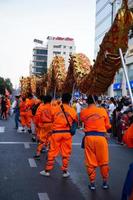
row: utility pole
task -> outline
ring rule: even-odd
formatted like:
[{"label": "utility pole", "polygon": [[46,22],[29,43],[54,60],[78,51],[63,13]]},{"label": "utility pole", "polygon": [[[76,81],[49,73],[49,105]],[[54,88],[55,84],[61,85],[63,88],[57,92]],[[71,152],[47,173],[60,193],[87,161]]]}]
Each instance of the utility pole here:
[{"label": "utility pole", "polygon": [[[114,4],[116,0],[110,0],[109,4],[111,5],[111,26],[112,26],[114,19]],[[114,97],[114,94],[113,85],[112,83],[108,89],[108,94],[110,97]]]}]

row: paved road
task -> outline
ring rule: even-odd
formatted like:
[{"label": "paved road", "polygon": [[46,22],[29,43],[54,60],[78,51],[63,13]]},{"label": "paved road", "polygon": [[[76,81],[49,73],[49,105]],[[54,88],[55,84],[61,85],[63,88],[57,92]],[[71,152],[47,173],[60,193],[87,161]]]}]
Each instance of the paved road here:
[{"label": "paved road", "polygon": [[133,150],[122,146],[116,145],[112,139],[110,142],[110,147],[109,145],[110,153],[110,178],[109,183],[111,188],[107,191],[102,190],[101,185],[101,180],[99,170],[97,172],[97,180],[96,182],[97,188],[95,192],[91,192],[88,188],[88,179],[84,165],[84,158],[83,151],[80,147],[81,140],[82,138],[82,134],[78,132],[76,136],[74,136],[73,141],[73,151],[70,164],[70,178],[64,180],[61,173],[60,168],[60,158],[56,159],[55,168],[51,173],[51,177],[42,177],[39,173],[43,168],[46,159],[46,155],[43,153],[40,161],[36,161],[32,158],[35,152],[36,144],[31,142],[31,137],[28,133],[24,133],[18,132],[14,129],[14,122],[12,118],[5,121],[0,120],[0,200],[75,200],[119,200],[121,195],[122,186],[127,172],[128,166],[133,160]]}]

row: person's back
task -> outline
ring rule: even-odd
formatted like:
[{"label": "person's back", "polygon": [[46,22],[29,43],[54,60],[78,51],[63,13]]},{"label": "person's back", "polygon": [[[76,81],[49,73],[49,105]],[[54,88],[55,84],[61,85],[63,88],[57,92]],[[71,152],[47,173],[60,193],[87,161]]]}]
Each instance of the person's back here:
[{"label": "person's back", "polygon": [[46,124],[44,123],[52,123],[52,108],[51,103],[45,103],[47,104],[42,104],[39,109],[40,110],[39,113],[40,111],[39,119],[38,123],[39,121],[39,126],[40,126],[44,127],[42,126]]},{"label": "person's back", "polygon": [[82,120],[84,123],[85,127],[84,131],[87,132],[91,131],[106,132],[106,130],[110,128],[110,124],[109,120],[108,115],[105,109],[101,107],[97,107],[97,106],[93,104],[88,107],[82,110],[80,116]]},{"label": "person's back", "polygon": [[90,181],[89,189],[94,190],[95,190],[96,169],[96,167],[100,167],[100,171],[103,179],[103,186],[102,184],[103,189],[108,189],[109,187],[107,183],[108,178],[109,174],[109,169],[108,164],[109,162],[108,145],[107,141],[105,137],[107,132],[107,129],[110,129],[111,125],[110,124],[108,115],[105,109],[97,106],[94,104],[97,103],[97,97],[93,97],[90,95],[87,100],[88,106],[87,108],[81,111],[80,116],[81,120],[84,124],[84,129],[85,135],[82,142],[82,147],[84,148],[85,156],[85,160],[87,171]]},{"label": "person's back", "polygon": [[45,147],[45,150],[48,149],[50,138],[52,131],[52,122],[51,107],[51,99],[52,99],[50,95],[47,95],[42,97],[42,102],[39,106],[36,113],[35,117],[36,131],[38,140],[39,140],[37,148],[36,155],[33,157],[37,159],[39,158],[40,160],[40,155],[43,147]]},{"label": "person's back", "polygon": [[[69,103],[71,99],[71,95],[67,93],[66,93],[62,95],[62,105],[60,106],[58,105],[53,108],[52,109],[52,118],[53,122],[52,129],[52,134],[50,140],[50,147],[48,153],[47,161],[46,163],[45,170],[41,171],[40,174],[46,176],[50,176],[50,172],[53,168],[55,159],[58,155],[60,153],[62,157],[62,164],[61,169],[63,172],[63,177],[65,177],[65,178],[69,176],[68,167],[71,153],[72,149],[72,136],[70,130],[70,126],[68,126],[72,124],[72,121],[76,120],[77,122],[77,116],[76,112],[73,108],[69,106]],[[68,120],[69,122],[69,124],[68,125]]]},{"label": "person's back", "polygon": [[1,105],[1,109],[2,111],[6,111],[6,101],[4,97],[2,97]]},{"label": "person's back", "polygon": [[[56,106],[52,111],[53,121],[53,130],[69,130],[70,128],[68,124],[60,106]],[[67,104],[63,104],[64,109],[67,116],[68,120],[71,126],[73,120],[75,120],[76,113],[74,108],[73,108]]]}]

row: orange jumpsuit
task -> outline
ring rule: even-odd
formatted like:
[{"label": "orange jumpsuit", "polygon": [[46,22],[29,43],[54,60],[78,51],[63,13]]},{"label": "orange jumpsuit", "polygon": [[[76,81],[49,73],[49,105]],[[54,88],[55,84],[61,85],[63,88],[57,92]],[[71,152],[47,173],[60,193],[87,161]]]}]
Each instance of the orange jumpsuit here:
[{"label": "orange jumpsuit", "polygon": [[10,107],[11,107],[11,103],[9,98],[6,98],[6,108],[7,106],[6,115],[10,114],[9,113]]},{"label": "orange jumpsuit", "polygon": [[[50,139],[50,148],[48,152],[48,157],[47,162],[45,168],[45,170],[49,171],[53,169],[55,159],[58,155],[60,153],[62,157],[62,165],[61,170],[66,171],[67,171],[70,157],[72,149],[72,136],[70,132],[69,131],[70,129],[68,125],[65,117],[63,112],[62,111],[60,106],[58,105],[52,109],[52,115],[53,121],[52,130],[53,132]],[[63,104],[65,111],[66,114],[71,125],[73,120],[77,121],[77,115],[75,110],[67,104]]]},{"label": "orange jumpsuit", "polygon": [[33,118],[32,113],[31,109],[33,105],[35,102],[35,101],[32,97],[32,99],[27,98],[29,99],[26,99],[26,124],[28,128],[32,128],[31,127],[32,116]]},{"label": "orange jumpsuit", "polygon": [[126,131],[123,136],[123,141],[129,148],[133,148],[133,124],[130,125],[130,126]]},{"label": "orange jumpsuit", "polygon": [[37,139],[39,140],[39,137],[40,129],[38,125],[39,121],[39,119],[41,111],[41,107],[43,106],[43,103],[41,102],[37,109],[36,113],[33,117],[33,121],[35,126],[35,131]]},{"label": "orange jumpsuit", "polygon": [[26,124],[27,117],[26,119],[26,101],[21,101],[19,105],[20,109],[20,118],[21,124],[23,127],[26,126],[27,122]]},{"label": "orange jumpsuit", "polygon": [[39,132],[38,136],[39,142],[37,149],[37,155],[40,155],[41,151],[43,147],[43,146],[48,147],[49,141],[50,136],[52,131],[52,121],[51,108],[51,104],[49,103],[43,104],[43,102],[38,111],[39,112],[38,119],[38,124]]},{"label": "orange jumpsuit", "polygon": [[[86,135],[84,141],[85,151],[84,149],[85,155],[85,162],[87,170],[88,175],[90,180],[90,182],[94,182],[96,177],[96,167],[100,166],[100,169],[103,180],[107,180],[108,176],[109,169],[108,164],[109,160],[108,151],[108,146],[106,138],[105,139],[104,134],[106,134],[107,130],[111,127],[108,115],[105,109],[104,108],[96,107],[96,105],[92,104],[88,107],[86,108],[81,111],[80,116],[81,121],[83,122],[85,127],[84,130],[87,136]],[[95,131],[95,135],[94,133]],[[87,134],[88,132],[88,136]],[[99,136],[98,134],[99,132]]]}]

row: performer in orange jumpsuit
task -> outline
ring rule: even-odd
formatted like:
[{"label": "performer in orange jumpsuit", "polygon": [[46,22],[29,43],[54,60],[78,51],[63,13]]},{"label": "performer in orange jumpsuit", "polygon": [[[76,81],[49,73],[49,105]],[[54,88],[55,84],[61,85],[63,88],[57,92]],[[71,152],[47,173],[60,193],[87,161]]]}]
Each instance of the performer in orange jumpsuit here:
[{"label": "performer in orange jumpsuit", "polygon": [[35,101],[32,94],[29,94],[27,99],[26,100],[26,125],[28,128],[28,132],[31,133],[32,133],[31,127],[32,117],[33,117],[31,109],[34,104]]},{"label": "performer in orange jumpsuit", "polygon": [[100,170],[103,180],[103,186],[102,184],[103,189],[108,189],[107,178],[108,180],[109,173],[109,169],[108,164],[109,160],[107,139],[105,138],[107,130],[111,128],[111,127],[108,115],[105,109],[101,107],[97,107],[94,102],[99,98],[96,97],[88,96],[87,103],[88,103],[88,107],[82,110],[80,114],[81,121],[84,123],[84,127],[85,136],[83,141],[84,145],[85,161],[86,166],[88,175],[90,180],[90,184],[89,187],[91,190],[95,190],[95,189],[96,167],[100,166]]},{"label": "performer in orange jumpsuit", "polygon": [[[53,130],[50,140],[50,148],[48,152],[48,156],[45,168],[45,170],[41,171],[40,174],[46,176],[50,176],[50,172],[53,168],[55,159],[58,155],[60,153],[62,157],[62,164],[61,169],[63,172],[63,177],[68,177],[69,175],[68,169],[69,161],[72,149],[72,136],[70,132],[70,128],[63,112],[60,106],[61,105],[59,105],[52,109],[52,112],[53,123],[52,132]],[[72,124],[73,120],[77,121],[77,114],[75,110],[71,107],[70,108],[69,103],[71,99],[71,95],[67,93],[62,95],[62,104],[63,106],[69,122],[70,122],[70,126]]]},{"label": "performer in orange jumpsuit", "polygon": [[6,108],[7,108],[6,112],[6,116],[7,118],[10,113],[10,110],[11,104],[10,100],[8,96],[6,96]]},{"label": "performer in orange jumpsuit", "polygon": [[49,143],[49,138],[51,134],[52,130],[52,123],[51,106],[51,101],[52,97],[48,95],[46,96],[44,96],[42,100],[44,102],[39,107],[37,111],[37,116],[36,120],[38,128],[38,129],[37,133],[38,131],[37,137],[39,141],[37,148],[37,151],[35,156],[34,157],[34,158],[39,159],[40,159],[40,155],[43,147],[45,147],[47,150]]},{"label": "performer in orange jumpsuit", "polygon": [[27,121],[26,114],[26,98],[24,97],[22,97],[22,101],[21,99],[19,106],[20,110],[20,118],[21,124],[23,128],[22,131],[25,131],[26,125],[26,119]]},{"label": "performer in orange jumpsuit", "polygon": [[32,141],[35,142],[36,142],[38,133],[38,111],[42,103],[42,101],[41,97],[39,98],[34,99],[34,105],[32,107],[32,122],[33,120],[35,130],[33,134],[32,132]]},{"label": "performer in orange jumpsuit", "polygon": [[133,122],[126,131],[123,136],[123,141],[129,148],[133,148]]}]

